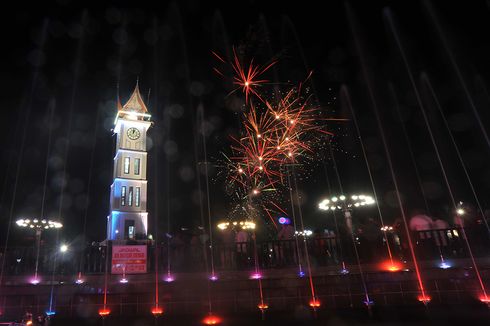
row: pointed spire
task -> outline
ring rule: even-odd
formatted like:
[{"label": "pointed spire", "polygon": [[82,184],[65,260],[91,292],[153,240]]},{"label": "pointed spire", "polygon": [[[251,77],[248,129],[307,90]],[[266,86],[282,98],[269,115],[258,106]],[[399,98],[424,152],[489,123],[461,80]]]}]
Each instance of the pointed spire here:
[{"label": "pointed spire", "polygon": [[132,111],[142,113],[148,113],[148,110],[141,96],[139,88],[139,80],[137,79],[136,85],[134,90],[131,96],[124,106],[121,108],[125,111]]}]

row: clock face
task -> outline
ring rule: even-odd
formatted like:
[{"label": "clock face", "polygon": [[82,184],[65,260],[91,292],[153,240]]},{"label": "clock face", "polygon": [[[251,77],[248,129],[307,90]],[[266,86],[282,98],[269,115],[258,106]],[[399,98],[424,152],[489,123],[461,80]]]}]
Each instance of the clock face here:
[{"label": "clock face", "polygon": [[138,139],[140,136],[140,131],[136,128],[132,127],[127,130],[127,134],[129,139],[134,140]]}]

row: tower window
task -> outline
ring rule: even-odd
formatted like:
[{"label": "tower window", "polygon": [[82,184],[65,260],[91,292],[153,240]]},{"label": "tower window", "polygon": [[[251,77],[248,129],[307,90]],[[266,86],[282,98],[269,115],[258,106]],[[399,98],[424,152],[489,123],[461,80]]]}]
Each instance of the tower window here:
[{"label": "tower window", "polygon": [[135,206],[138,207],[140,206],[140,195],[141,189],[140,187],[136,187],[135,192]]},{"label": "tower window", "polygon": [[130,168],[130,159],[129,157],[125,157],[124,160],[124,172],[125,174],[129,174]]},{"label": "tower window", "polygon": [[134,173],[135,175],[139,175],[140,173],[140,158],[135,158],[134,161]]},{"label": "tower window", "polygon": [[121,189],[121,205],[124,206],[126,205],[126,186],[122,186]]},{"label": "tower window", "polygon": [[128,199],[128,206],[132,206],[133,198],[133,187],[130,186],[129,188]]}]

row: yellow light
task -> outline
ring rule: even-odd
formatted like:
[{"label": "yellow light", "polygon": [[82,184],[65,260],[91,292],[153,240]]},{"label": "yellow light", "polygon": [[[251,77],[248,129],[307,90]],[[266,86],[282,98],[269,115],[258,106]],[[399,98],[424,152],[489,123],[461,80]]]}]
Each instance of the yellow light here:
[{"label": "yellow light", "polygon": [[220,230],[224,230],[227,229],[228,225],[229,227],[229,223],[227,222],[221,222],[223,223],[219,223],[217,226]]}]

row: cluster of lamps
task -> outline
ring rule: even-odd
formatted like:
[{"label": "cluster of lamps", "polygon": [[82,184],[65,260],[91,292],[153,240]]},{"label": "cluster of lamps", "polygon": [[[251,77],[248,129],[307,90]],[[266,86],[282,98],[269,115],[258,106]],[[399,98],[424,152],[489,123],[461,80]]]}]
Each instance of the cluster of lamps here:
[{"label": "cluster of lamps", "polygon": [[313,231],[306,229],[302,230],[304,231],[295,231],[295,236],[301,236],[308,237],[312,235],[313,233]]},{"label": "cluster of lamps", "polygon": [[254,222],[249,220],[245,220],[245,221],[222,222],[217,225],[218,229],[223,230],[225,230],[231,227],[234,228],[240,228],[244,230],[254,230],[256,226]]},{"label": "cluster of lamps", "polygon": [[319,203],[319,209],[324,210],[332,210],[332,211],[345,209],[346,208],[358,207],[362,206],[371,205],[375,203],[374,197],[367,195],[353,195],[348,198],[344,195],[340,195],[325,199]]},{"label": "cluster of lamps", "polygon": [[62,223],[56,221],[44,219],[38,220],[40,219],[31,219],[25,218],[27,219],[17,219],[16,224],[20,227],[35,229],[58,229],[63,227]]}]

